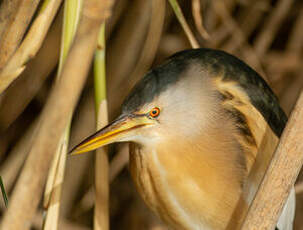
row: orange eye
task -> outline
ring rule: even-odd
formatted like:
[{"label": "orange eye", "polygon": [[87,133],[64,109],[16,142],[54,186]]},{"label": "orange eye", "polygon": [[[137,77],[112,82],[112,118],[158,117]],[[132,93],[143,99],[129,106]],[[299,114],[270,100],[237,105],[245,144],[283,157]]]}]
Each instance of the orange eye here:
[{"label": "orange eye", "polygon": [[152,109],[149,113],[150,116],[155,118],[156,117],[160,114],[160,109],[157,107],[156,107]]}]

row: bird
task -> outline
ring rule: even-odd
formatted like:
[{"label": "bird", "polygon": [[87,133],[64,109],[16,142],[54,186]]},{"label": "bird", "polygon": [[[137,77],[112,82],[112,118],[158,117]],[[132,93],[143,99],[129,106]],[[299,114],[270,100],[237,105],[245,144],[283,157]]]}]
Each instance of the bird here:
[{"label": "bird", "polygon": [[[168,58],[160,65],[150,70],[133,88],[122,104],[121,114],[112,122],[74,147],[70,152],[73,155],[84,153],[115,142],[130,142],[129,170],[137,190],[149,208],[155,213],[172,229],[193,230],[199,229],[208,230],[224,230],[233,222],[237,225],[241,218],[232,218],[237,204],[241,201],[248,206],[250,192],[256,189],[266,168],[266,159],[270,159],[277,145],[287,121],[287,117],[280,106],[277,98],[264,79],[254,70],[238,58],[223,51],[205,48],[180,51]],[[295,196],[293,188],[275,229],[284,230],[292,229],[295,210]],[[248,183],[251,191],[244,191]]]}]

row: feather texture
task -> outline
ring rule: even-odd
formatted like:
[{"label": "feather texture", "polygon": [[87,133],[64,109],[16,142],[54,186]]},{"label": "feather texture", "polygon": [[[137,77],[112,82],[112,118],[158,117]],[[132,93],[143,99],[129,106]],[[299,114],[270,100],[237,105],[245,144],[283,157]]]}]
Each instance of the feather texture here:
[{"label": "feather texture", "polygon": [[[163,108],[159,121],[159,128],[152,128],[141,135],[158,136],[157,141],[150,141],[147,145],[140,143],[134,144],[131,151],[130,166],[132,176],[139,191],[146,203],[166,222],[176,229],[225,229],[227,225],[237,225],[244,216],[233,216],[233,211],[240,200],[245,207],[250,203],[261,181],[287,121],[287,117],[279,105],[277,98],[263,79],[252,69],[237,58],[222,51],[207,49],[194,49],[180,52],[172,56],[162,65],[153,69],[138,83],[123,104],[123,114],[144,113],[155,106]],[[292,230],[295,206],[294,192],[292,192],[280,218],[278,225],[279,230]]]}]

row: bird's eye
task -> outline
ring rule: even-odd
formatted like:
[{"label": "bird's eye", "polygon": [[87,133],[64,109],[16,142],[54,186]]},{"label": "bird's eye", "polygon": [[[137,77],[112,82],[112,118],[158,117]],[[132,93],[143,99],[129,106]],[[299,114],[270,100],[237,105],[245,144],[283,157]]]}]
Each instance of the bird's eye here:
[{"label": "bird's eye", "polygon": [[152,109],[149,113],[150,116],[154,118],[158,116],[160,113],[160,109],[157,107],[156,107]]}]

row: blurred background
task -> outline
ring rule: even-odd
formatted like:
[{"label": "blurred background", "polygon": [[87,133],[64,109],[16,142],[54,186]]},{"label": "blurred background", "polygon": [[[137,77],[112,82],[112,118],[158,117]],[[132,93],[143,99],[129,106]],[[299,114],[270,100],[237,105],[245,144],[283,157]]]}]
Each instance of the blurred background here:
[{"label": "blurred background", "polygon": [[[279,98],[282,108],[289,115],[303,86],[303,0],[179,0],[182,11],[198,46],[225,50],[243,60],[265,78]],[[178,51],[191,48],[191,44],[175,15],[168,1],[160,0],[119,0],[114,3],[111,15],[106,22],[105,34],[106,38],[106,84],[109,121],[119,113],[120,105],[131,88],[147,71]],[[57,11],[40,49],[26,64],[26,69],[0,96],[0,171],[9,197],[15,186],[32,143],[38,118],[43,110],[55,82],[59,58],[63,15],[63,3]],[[166,229],[158,218],[149,211],[137,193],[128,173],[128,146],[122,144],[109,147],[110,213],[110,229],[151,229],[155,230]],[[59,229],[92,229],[94,204],[94,165],[95,157],[93,153],[67,158],[60,204]],[[70,134],[70,146],[73,146],[95,131],[95,109],[93,72],[91,68],[73,116]],[[300,175],[296,184],[297,200],[297,207],[295,223],[295,230],[303,229],[303,187],[301,183],[302,175]],[[32,229],[42,229],[43,213],[41,203],[32,223]],[[1,201],[1,214],[6,209]],[[0,1],[0,10],[6,2]],[[36,17],[35,14],[29,27]]]}]

